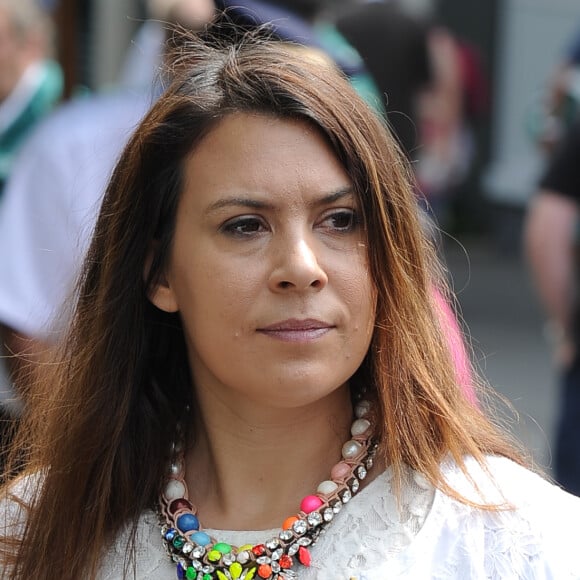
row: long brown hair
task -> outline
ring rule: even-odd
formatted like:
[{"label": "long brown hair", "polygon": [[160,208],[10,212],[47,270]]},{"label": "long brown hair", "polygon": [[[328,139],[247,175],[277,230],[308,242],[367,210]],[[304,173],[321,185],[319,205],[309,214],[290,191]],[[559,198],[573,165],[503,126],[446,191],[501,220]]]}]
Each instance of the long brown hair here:
[{"label": "long brown hair", "polygon": [[140,513],[155,505],[168,457],[168,446],[185,409],[195,404],[179,315],[158,311],[147,299],[148,290],[163,272],[171,245],[185,159],[220,120],[231,113],[244,111],[306,120],[316,126],[326,137],[351,178],[362,211],[367,234],[369,264],[377,291],[377,320],[371,347],[352,383],[364,382],[375,400],[381,450],[398,475],[404,463],[424,473],[435,484],[447,490],[440,473],[441,458],[448,453],[462,466],[465,454],[481,460],[486,452],[517,458],[516,452],[460,391],[432,298],[435,256],[418,223],[417,209],[405,162],[388,131],[337,71],[324,61],[310,58],[295,47],[264,39],[260,33],[246,34],[235,40],[210,30],[204,37],[190,38],[175,61],[172,84],[148,113],[126,147],[110,180],[80,281],[71,329],[55,363],[42,371],[16,446],[27,451],[26,475],[35,474],[42,483],[27,501],[30,506],[22,534],[2,539],[5,560],[15,553],[4,573],[10,578],[78,578],[95,576],[104,550],[126,524],[135,528]]}]

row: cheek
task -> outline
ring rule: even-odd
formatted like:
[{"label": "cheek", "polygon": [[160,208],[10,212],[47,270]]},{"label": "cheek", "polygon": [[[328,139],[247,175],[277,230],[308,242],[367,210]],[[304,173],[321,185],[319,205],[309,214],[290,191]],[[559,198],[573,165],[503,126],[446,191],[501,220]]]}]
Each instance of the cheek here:
[{"label": "cheek", "polygon": [[346,332],[344,345],[350,356],[357,358],[364,357],[369,347],[374,329],[376,313],[376,292],[369,269],[362,265],[358,268],[352,269],[347,276],[344,272],[340,278],[340,294],[342,302],[346,305],[349,315],[349,324]]},{"label": "cheek", "polygon": [[254,304],[259,283],[259,273],[246,266],[242,267],[225,259],[211,259],[210,253],[202,253],[199,259],[193,259],[187,264],[182,264],[176,274],[174,282],[183,319],[186,326],[203,327],[203,332],[211,332],[226,324],[234,332],[237,324]]}]

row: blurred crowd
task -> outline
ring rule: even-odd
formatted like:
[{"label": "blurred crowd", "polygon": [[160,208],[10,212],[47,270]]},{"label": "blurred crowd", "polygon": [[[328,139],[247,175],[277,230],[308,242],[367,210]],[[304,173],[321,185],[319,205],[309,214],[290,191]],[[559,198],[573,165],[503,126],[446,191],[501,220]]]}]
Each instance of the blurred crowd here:
[{"label": "blurred crowd", "polygon": [[[129,135],[171,78],[171,58],[184,38],[167,25],[174,22],[189,30],[199,30],[214,17],[216,10],[227,10],[229,18],[245,29],[268,23],[275,37],[301,45],[305,57],[332,60],[389,126],[409,160],[415,178],[417,198],[425,212],[425,223],[448,224],[452,202],[470,173],[477,154],[474,132],[489,112],[489,76],[476,47],[451,32],[436,19],[431,3],[399,0],[326,2],[322,0],[171,0],[149,0],[143,3],[143,20],[124,57],[116,86],[63,101],[63,73],[56,59],[59,40],[53,20],[58,1],[0,0],[0,328],[1,336],[0,411],[7,431],[32,398],[33,370],[50,363],[50,352],[68,318],[63,305],[74,293],[76,276],[88,243],[99,204],[115,162]],[[580,361],[576,354],[580,325],[577,304],[577,264],[580,254],[578,216],[580,181],[576,159],[580,152],[580,33],[565,52],[546,95],[546,113],[537,142],[551,162],[530,205],[525,240],[532,270],[545,303],[564,378],[563,410],[559,429],[556,475],[567,488],[580,494]]]},{"label": "blurred crowd", "polygon": [[580,495],[580,288],[580,139],[580,25],[578,31],[568,44],[554,70],[545,94],[543,123],[537,134],[537,144],[545,153],[547,167],[538,184],[538,190],[530,201],[527,212],[524,236],[524,245],[532,275],[547,316],[546,335],[553,347],[555,363],[559,373],[561,396],[555,445],[554,468],[556,479],[573,493]]}]

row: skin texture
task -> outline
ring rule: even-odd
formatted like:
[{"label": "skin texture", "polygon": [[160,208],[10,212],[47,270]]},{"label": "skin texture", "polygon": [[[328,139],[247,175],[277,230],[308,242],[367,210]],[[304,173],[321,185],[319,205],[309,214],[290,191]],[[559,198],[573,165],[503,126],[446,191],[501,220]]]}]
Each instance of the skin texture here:
[{"label": "skin texture", "polygon": [[[305,465],[318,466],[297,485],[304,495],[312,492],[339,457],[341,444],[346,441],[352,416],[347,383],[367,353],[373,329],[375,308],[374,291],[367,264],[363,229],[357,220],[357,206],[347,175],[320,134],[305,123],[237,113],[224,119],[190,156],[186,169],[186,184],[179,207],[169,268],[150,299],[162,310],[181,312],[201,416],[198,442],[187,463],[195,466],[195,487],[199,512],[209,526],[219,527],[222,520],[245,529],[276,526],[301,499],[294,482],[288,492],[289,504],[280,501],[281,491]],[[243,501],[244,484],[259,489],[249,501]]]}]

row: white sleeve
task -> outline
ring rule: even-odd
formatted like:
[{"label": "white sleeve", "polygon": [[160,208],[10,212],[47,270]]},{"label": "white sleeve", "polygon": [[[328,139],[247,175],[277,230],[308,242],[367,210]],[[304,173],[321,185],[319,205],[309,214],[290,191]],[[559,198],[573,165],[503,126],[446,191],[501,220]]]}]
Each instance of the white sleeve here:
[{"label": "white sleeve", "polygon": [[65,148],[66,140],[60,139],[55,126],[47,125],[25,144],[18,159],[1,201],[0,210],[0,321],[16,330],[36,338],[48,338],[64,302],[70,296],[89,235],[82,235],[83,228],[92,226],[74,196],[83,195],[79,181],[84,172],[73,152]]},{"label": "white sleeve", "polygon": [[84,99],[65,105],[41,124],[20,151],[0,204],[0,322],[34,338],[48,340],[66,324],[68,306],[84,256],[88,247],[104,191],[117,159],[125,144],[151,103],[151,96],[121,93]]},{"label": "white sleeve", "polygon": [[489,475],[472,460],[466,461],[470,474],[479,488],[478,492],[457,468],[450,483],[470,500],[503,503],[502,499],[515,509],[483,512],[447,499],[447,511],[443,513],[441,528],[446,532],[441,535],[435,559],[439,572],[435,578],[484,578],[488,580],[502,580],[506,578],[521,580],[580,580],[580,557],[578,553],[578,540],[580,536],[580,498],[571,495],[537,475],[506,459],[488,458]]}]

